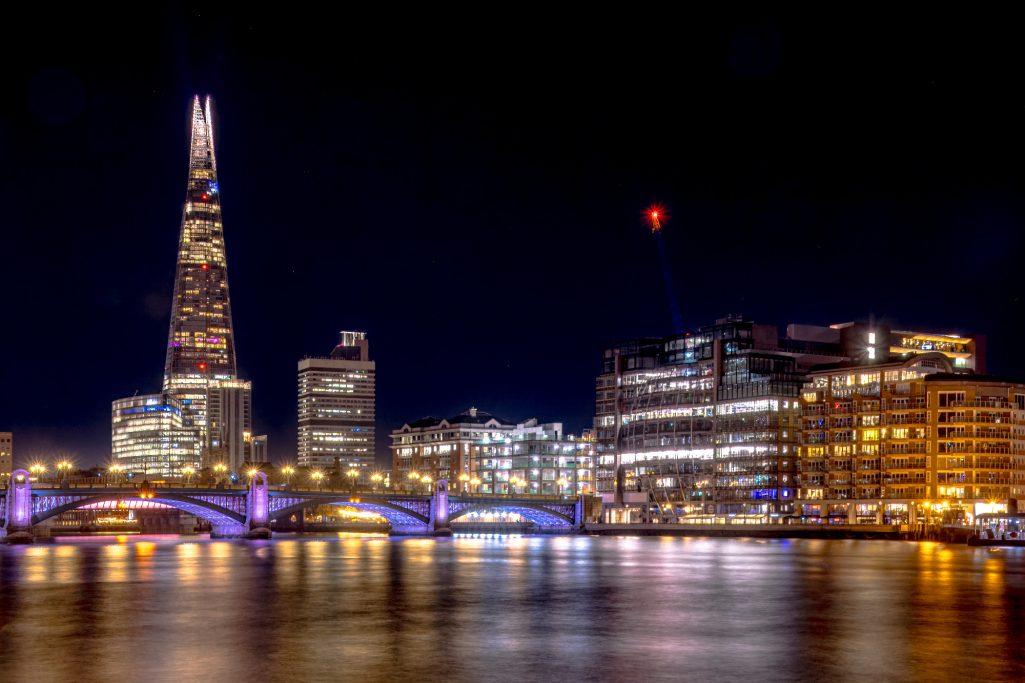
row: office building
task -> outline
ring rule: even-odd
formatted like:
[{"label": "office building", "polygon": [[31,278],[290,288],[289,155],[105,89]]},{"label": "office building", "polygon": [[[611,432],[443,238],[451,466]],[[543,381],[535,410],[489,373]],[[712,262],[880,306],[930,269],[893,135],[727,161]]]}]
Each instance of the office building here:
[{"label": "office building", "polygon": [[6,485],[9,481],[13,470],[13,434],[10,432],[0,432],[0,486]]},{"label": "office building", "polygon": [[112,403],[112,456],[114,463],[124,468],[127,473],[182,477],[184,467],[196,467],[201,448],[196,430],[185,425],[179,400],[164,394],[139,396],[117,400]]},{"label": "office building", "polygon": [[341,341],[327,358],[305,358],[298,363],[298,466],[321,469],[338,467],[344,470],[355,468],[360,472],[359,482],[366,484],[373,468],[375,453],[375,387],[376,363],[370,359],[368,342],[365,332],[341,332]]},{"label": "office building", "polygon": [[269,462],[268,439],[268,435],[257,435],[252,437],[248,457],[251,462]]},{"label": "office building", "polygon": [[228,381],[236,379],[235,347],[228,287],[224,237],[209,98],[202,107],[198,95],[194,98],[187,192],[182,219],[164,375],[164,392],[181,403],[185,426],[196,426],[202,442],[207,440],[207,391],[211,381]]},{"label": "office building", "polygon": [[243,462],[251,460],[250,452],[253,441],[251,407],[251,382],[239,380],[214,380],[209,383],[207,408],[208,414],[207,444],[203,459],[203,466],[208,467],[218,463],[226,465],[230,472],[240,473]]},{"label": "office building", "polygon": [[841,361],[870,364],[917,357],[931,344],[956,367],[977,370],[983,368],[982,339],[914,332],[894,332],[883,324],[853,323],[824,326],[792,324],[781,337],[775,325],[758,324],[739,316],[728,316],[693,333],[629,341],[604,350],[602,373],[597,377],[595,422],[598,489],[608,507],[607,518],[618,521],[644,519],[720,521],[729,518],[762,522],[793,514],[797,490],[800,396],[809,369]]},{"label": "office building", "polygon": [[[162,391],[158,403],[181,417],[181,426],[171,420],[163,422],[172,432],[158,437],[149,432],[150,424],[141,430],[145,441],[133,446],[127,440],[134,431],[112,426],[112,441],[119,444],[119,453],[165,453],[176,458],[186,453],[184,446],[166,450],[154,449],[154,443],[195,444],[195,456],[188,465],[196,468],[216,461],[237,466],[246,459],[243,452],[252,433],[249,383],[238,379],[237,373],[218,178],[209,97],[203,105],[197,95],[193,102],[187,186],[181,224]],[[181,463],[176,459],[160,465],[146,461],[145,468],[171,472],[179,470]],[[122,403],[131,410],[134,398],[115,401],[114,416]],[[181,430],[196,432],[191,438],[182,438]],[[216,423],[211,425],[211,409]],[[142,463],[142,459],[131,456],[133,460]]]}]

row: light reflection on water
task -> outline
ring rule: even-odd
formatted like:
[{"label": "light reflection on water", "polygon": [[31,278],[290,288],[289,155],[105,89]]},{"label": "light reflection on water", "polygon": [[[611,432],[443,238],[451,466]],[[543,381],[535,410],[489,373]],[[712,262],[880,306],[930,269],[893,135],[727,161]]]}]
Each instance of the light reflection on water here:
[{"label": "light reflection on water", "polygon": [[266,542],[219,541],[161,536],[63,540],[51,545],[0,547],[0,645],[2,680],[463,680],[679,680],[700,678],[946,680],[954,678],[1025,679],[1025,649],[1019,625],[1025,622],[1025,549],[988,550],[938,544],[861,541],[572,537],[465,537],[434,539],[338,536],[282,537]]}]

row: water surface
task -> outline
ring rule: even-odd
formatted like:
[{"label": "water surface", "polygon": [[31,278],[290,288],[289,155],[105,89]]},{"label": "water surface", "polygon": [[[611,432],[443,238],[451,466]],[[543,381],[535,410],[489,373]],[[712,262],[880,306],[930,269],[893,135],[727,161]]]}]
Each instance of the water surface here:
[{"label": "water surface", "polygon": [[267,542],[222,541],[168,536],[66,539],[54,544],[0,548],[0,681],[350,680],[503,680],[618,681],[847,679],[874,680],[1025,679],[1025,549],[989,550],[929,543],[861,541],[579,537],[461,537],[442,539],[332,536],[315,538],[282,536]]}]

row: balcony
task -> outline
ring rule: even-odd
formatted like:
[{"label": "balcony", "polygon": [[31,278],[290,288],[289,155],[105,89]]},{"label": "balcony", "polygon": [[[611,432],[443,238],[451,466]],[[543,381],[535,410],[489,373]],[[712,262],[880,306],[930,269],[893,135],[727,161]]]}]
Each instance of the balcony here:
[{"label": "balcony", "polygon": [[973,407],[996,408],[1001,408],[1010,409],[1012,406],[1006,399],[977,399],[979,398],[969,401],[955,401],[951,403],[951,407]]}]

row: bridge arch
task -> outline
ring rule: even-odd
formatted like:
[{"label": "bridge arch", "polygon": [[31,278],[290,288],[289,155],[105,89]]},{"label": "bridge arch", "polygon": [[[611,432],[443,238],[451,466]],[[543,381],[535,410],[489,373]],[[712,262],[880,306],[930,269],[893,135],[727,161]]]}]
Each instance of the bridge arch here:
[{"label": "bridge arch", "polygon": [[216,526],[245,524],[245,516],[221,506],[196,498],[163,492],[159,492],[149,499],[137,495],[111,494],[86,496],[62,505],[54,507],[33,515],[32,523],[37,524],[68,511],[78,509],[92,504],[113,501],[130,501],[158,503],[172,507],[204,519]]},{"label": "bridge arch", "polygon": [[448,521],[452,522],[465,515],[474,512],[480,512],[498,510],[513,512],[540,526],[562,526],[573,525],[574,521],[571,516],[550,509],[541,505],[523,502],[505,502],[495,501],[461,507],[450,514]]},{"label": "bridge arch", "polygon": [[310,500],[270,512],[270,520],[272,521],[300,513],[303,509],[318,505],[334,505],[354,508],[375,513],[385,518],[395,527],[423,526],[428,524],[429,520],[424,516],[409,509],[387,501],[379,500],[353,502],[347,498],[336,500],[330,498],[322,500]]}]

